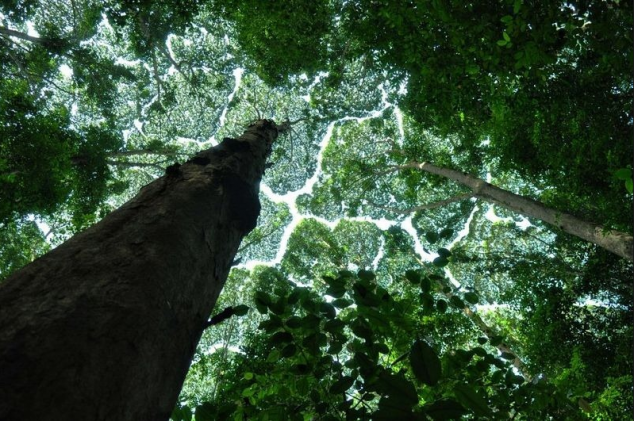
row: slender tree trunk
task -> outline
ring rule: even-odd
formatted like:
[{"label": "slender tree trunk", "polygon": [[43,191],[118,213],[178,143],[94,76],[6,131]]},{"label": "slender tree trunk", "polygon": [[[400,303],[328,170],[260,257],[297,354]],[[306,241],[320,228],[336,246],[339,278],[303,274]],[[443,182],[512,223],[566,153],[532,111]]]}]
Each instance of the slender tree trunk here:
[{"label": "slender tree trunk", "polygon": [[117,158],[121,157],[138,156],[157,155],[173,157],[178,156],[183,156],[188,154],[173,151],[165,150],[156,150],[140,149],[138,150],[127,150],[109,153],[107,157]]},{"label": "slender tree trunk", "polygon": [[489,184],[483,180],[455,170],[439,167],[427,162],[421,163],[413,162],[402,167],[414,168],[451,179],[471,189],[476,197],[495,204],[528,217],[539,219],[558,228],[567,233],[595,244],[630,261],[634,260],[634,245],[633,236],[623,232],[606,230],[602,226],[582,220],[572,215],[549,208],[541,202],[518,195]]},{"label": "slender tree trunk", "polygon": [[144,187],[137,196],[96,224],[9,277],[0,287],[0,420],[167,420],[174,406],[199,338],[223,286],[242,237],[255,227],[260,208],[258,196],[259,184],[271,146],[278,133],[278,127],[272,121],[260,120],[249,127],[239,139],[224,139],[219,146],[200,153],[185,164],[168,168],[166,175]]},{"label": "slender tree trunk", "polygon": [[121,168],[139,168],[143,167],[148,168],[153,168],[161,170],[164,169],[160,165],[153,163],[130,162],[122,162],[114,160],[105,160],[105,164]]}]

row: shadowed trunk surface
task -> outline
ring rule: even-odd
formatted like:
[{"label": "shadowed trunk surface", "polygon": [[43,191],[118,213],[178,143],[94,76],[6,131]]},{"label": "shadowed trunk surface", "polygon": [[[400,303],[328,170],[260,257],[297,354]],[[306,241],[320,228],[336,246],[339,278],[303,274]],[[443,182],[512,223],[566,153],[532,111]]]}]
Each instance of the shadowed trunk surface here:
[{"label": "shadowed trunk surface", "polygon": [[255,227],[260,208],[258,193],[266,159],[279,130],[273,121],[261,120],[252,124],[239,139],[226,138],[217,147],[201,152],[182,166],[172,165],[165,175],[143,188],[137,196],[96,224],[9,277],[0,287],[0,420],[167,420],[174,406],[199,338],[223,286],[242,238]]}]

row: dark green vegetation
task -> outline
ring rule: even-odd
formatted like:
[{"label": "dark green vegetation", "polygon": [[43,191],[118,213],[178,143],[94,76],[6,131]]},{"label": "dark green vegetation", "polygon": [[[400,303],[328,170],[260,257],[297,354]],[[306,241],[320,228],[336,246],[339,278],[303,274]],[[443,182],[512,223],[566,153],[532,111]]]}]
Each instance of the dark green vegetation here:
[{"label": "dark green vegetation", "polygon": [[[452,419],[626,419],[632,413],[632,263],[537,220],[520,229],[522,216],[465,196],[470,192],[449,180],[410,169],[393,169],[411,161],[428,161],[490,180],[492,184],[613,230],[632,234],[633,80],[632,1],[531,2],[527,1],[294,1],[1,1],[0,5],[0,278],[47,250],[65,238],[103,216],[173,164],[260,117],[294,121],[291,133],[277,142],[261,196],[263,210],[258,227],[242,245],[241,261],[274,260],[281,245],[287,249],[275,268],[234,269],[215,313],[229,306],[249,305],[251,312],[210,327],[201,344],[173,419],[222,419]],[[276,196],[300,189],[318,171],[313,187],[284,203]],[[285,228],[298,213],[307,217],[284,236]],[[52,232],[40,233],[33,220],[45,222]],[[244,68],[239,87],[233,70]],[[374,223],[383,217],[392,225]],[[38,34],[27,31],[30,21]]]}]

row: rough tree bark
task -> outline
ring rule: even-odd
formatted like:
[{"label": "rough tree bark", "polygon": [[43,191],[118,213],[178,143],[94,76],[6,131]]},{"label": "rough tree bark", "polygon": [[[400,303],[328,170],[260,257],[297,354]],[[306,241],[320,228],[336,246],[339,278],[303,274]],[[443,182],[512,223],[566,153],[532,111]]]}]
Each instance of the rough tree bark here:
[{"label": "rough tree bark", "polygon": [[272,121],[260,120],[249,127],[239,139],[225,138],[219,146],[200,153],[186,163],[169,167],[165,175],[143,188],[137,196],[95,225],[9,277],[0,287],[0,420],[167,420],[174,406],[199,338],[223,286],[242,238],[255,227],[259,212],[259,184],[271,146],[278,134],[278,128]]},{"label": "rough tree bark", "polygon": [[453,180],[471,189],[473,196],[526,216],[539,219],[562,230],[567,233],[595,244],[630,261],[634,260],[634,244],[633,235],[613,230],[607,230],[601,226],[578,218],[572,215],[550,208],[538,201],[515,194],[492,185],[483,180],[465,173],[447,168],[439,167],[427,162],[419,163],[415,161],[397,168],[414,168]]}]

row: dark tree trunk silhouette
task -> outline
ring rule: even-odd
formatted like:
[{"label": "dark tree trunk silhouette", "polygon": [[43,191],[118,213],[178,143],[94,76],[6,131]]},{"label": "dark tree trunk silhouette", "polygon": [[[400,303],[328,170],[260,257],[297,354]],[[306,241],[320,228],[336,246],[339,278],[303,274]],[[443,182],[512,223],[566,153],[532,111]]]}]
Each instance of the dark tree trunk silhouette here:
[{"label": "dark tree trunk silhouette", "polygon": [[197,344],[224,283],[242,238],[255,227],[260,208],[258,194],[266,160],[279,129],[272,121],[261,120],[253,124],[239,139],[226,139],[218,146],[200,153],[186,163],[169,167],[165,175],[143,188],[137,196],[96,224],[9,277],[0,287],[0,420],[167,420],[174,406]]}]

